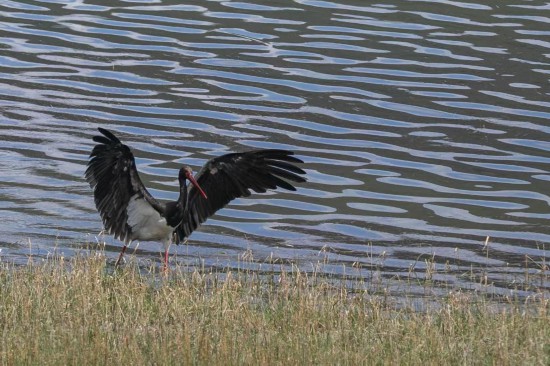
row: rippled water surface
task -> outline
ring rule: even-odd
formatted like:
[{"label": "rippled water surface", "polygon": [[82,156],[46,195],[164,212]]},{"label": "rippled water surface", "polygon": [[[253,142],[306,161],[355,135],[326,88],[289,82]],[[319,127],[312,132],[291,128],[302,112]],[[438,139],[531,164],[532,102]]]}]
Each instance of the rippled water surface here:
[{"label": "rippled water surface", "polygon": [[[187,245],[172,248],[176,262],[236,267],[244,257],[261,263],[267,260],[313,270],[323,261],[322,271],[339,274],[356,271],[366,278],[427,278],[470,289],[487,283],[492,291],[504,294],[516,289],[521,296],[548,289],[550,194],[550,6],[544,1],[388,1],[384,2],[291,0],[269,2],[207,1],[79,1],[49,0],[28,2],[7,0],[0,2],[0,159],[1,257],[25,263],[29,254],[44,258],[56,248],[69,255],[84,243],[106,240],[109,256],[115,257],[121,242],[98,235],[102,226],[83,174],[97,126],[113,129],[133,148],[143,180],[158,199],[177,198],[177,169],[183,162],[198,170],[207,159],[224,153],[259,148],[292,148],[304,161],[309,181],[296,192],[272,192],[234,201],[192,235]],[[136,255],[159,260],[157,244],[141,243]]]}]

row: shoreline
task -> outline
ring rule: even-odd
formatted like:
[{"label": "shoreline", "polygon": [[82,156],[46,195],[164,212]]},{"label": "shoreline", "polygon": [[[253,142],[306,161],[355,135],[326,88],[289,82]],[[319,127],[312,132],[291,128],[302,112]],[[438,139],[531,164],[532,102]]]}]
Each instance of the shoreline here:
[{"label": "shoreline", "polygon": [[3,334],[0,355],[3,364],[35,363],[46,364],[93,364],[111,362],[130,362],[138,364],[377,364],[381,363],[400,364],[549,364],[550,357],[550,298],[546,292],[528,301],[511,298],[505,307],[474,292],[451,291],[445,296],[433,296],[426,311],[415,311],[413,297],[409,306],[394,307],[393,296],[347,288],[344,280],[340,284],[298,270],[265,277],[249,270],[216,272],[198,268],[191,271],[177,266],[171,268],[168,275],[158,272],[155,264],[145,269],[132,260],[115,272],[102,252],[90,252],[73,258],[53,257],[40,263],[21,266],[0,262],[0,322]]}]

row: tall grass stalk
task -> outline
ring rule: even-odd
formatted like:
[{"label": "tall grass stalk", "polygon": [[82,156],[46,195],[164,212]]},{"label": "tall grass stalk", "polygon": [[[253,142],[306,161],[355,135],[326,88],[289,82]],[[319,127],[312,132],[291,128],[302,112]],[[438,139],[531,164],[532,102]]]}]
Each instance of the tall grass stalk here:
[{"label": "tall grass stalk", "polygon": [[477,295],[451,291],[443,298],[431,299],[432,309],[420,312],[407,307],[390,307],[387,300],[365,292],[352,292],[345,286],[297,270],[271,276],[247,271],[228,271],[216,273],[203,269],[189,272],[181,268],[172,269],[168,275],[156,272],[153,266],[148,272],[132,263],[115,272],[102,254],[69,259],[55,258],[42,263],[20,267],[0,262],[0,360],[3,365],[26,364],[62,365],[77,364],[218,364],[222,365],[319,364],[441,364],[550,365],[550,306],[547,293],[523,303],[495,304]]}]

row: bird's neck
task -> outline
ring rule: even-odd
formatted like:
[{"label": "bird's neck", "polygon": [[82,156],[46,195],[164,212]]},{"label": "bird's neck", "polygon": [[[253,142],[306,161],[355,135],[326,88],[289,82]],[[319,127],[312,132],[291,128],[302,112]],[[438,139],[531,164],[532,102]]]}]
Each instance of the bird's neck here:
[{"label": "bird's neck", "polygon": [[177,204],[181,210],[181,215],[183,218],[183,210],[184,212],[186,205],[187,207],[187,202],[188,192],[186,182],[187,181],[183,180],[181,181],[180,182],[180,189],[179,196],[177,202]]},{"label": "bird's neck", "polygon": [[181,222],[183,220],[185,208],[187,205],[187,187],[185,181],[181,182],[180,180],[180,193],[178,199],[174,201],[166,203],[165,216],[168,225],[173,227],[177,227]]}]

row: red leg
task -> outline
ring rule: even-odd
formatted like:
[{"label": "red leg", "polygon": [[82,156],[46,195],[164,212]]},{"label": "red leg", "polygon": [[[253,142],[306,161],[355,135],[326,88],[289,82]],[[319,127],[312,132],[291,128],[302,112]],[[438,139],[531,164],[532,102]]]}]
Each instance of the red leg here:
[{"label": "red leg", "polygon": [[168,258],[169,252],[168,247],[165,251],[164,260],[164,270],[166,271],[168,268]]},{"label": "red leg", "polygon": [[117,267],[118,267],[120,263],[127,248],[127,245],[124,245],[119,256],[117,261],[115,265]]}]

